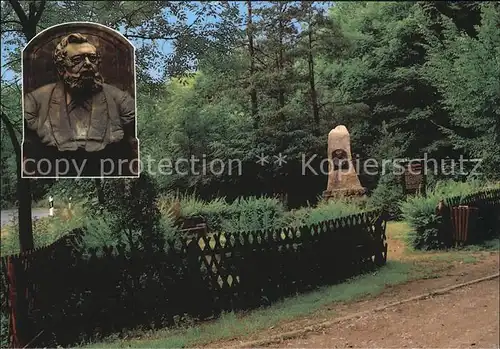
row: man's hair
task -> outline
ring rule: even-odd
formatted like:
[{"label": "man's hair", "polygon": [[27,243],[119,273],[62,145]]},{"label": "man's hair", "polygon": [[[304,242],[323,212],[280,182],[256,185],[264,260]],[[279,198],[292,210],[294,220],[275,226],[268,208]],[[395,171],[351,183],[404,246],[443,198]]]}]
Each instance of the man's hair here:
[{"label": "man's hair", "polygon": [[67,54],[66,47],[70,44],[76,43],[77,44],[87,43],[91,44],[87,38],[87,37],[79,33],[74,33],[66,36],[62,38],[62,39],[56,47],[54,51],[53,58],[55,64],[58,70],[64,67],[64,62]]}]

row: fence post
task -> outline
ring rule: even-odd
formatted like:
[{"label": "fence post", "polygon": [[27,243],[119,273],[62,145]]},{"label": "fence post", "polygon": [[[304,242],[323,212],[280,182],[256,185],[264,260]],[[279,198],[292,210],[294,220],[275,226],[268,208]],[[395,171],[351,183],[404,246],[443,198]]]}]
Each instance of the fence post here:
[{"label": "fence post", "polygon": [[15,272],[14,266],[12,260],[13,256],[7,256],[7,274],[9,289],[9,304],[10,308],[9,321],[9,343],[12,348],[16,348],[23,347],[20,343],[18,338],[17,331],[17,321],[16,317],[17,297],[16,281]]},{"label": "fence post", "polygon": [[54,210],[53,197],[51,196],[49,196],[49,216],[52,217],[54,216]]},{"label": "fence post", "polygon": [[389,214],[384,210],[379,213],[379,214],[374,223],[375,227],[376,237],[378,241],[377,242],[375,250],[375,262],[374,260],[376,266],[381,266],[386,264],[387,258],[387,251],[388,247],[386,241],[386,226],[387,218]]},{"label": "fence post", "polygon": [[438,203],[435,210],[435,214],[441,218],[441,223],[438,229],[439,229],[438,233],[441,241],[444,245],[448,247],[453,244],[453,233],[452,229],[453,229],[451,218],[451,213],[452,207],[447,205],[444,199],[441,199]]},{"label": "fence post", "polygon": [[31,339],[31,325],[28,312],[27,288],[23,262],[21,254],[17,259],[11,255],[8,259],[8,272],[10,311],[9,327],[10,345],[13,348],[23,348],[28,345]]}]

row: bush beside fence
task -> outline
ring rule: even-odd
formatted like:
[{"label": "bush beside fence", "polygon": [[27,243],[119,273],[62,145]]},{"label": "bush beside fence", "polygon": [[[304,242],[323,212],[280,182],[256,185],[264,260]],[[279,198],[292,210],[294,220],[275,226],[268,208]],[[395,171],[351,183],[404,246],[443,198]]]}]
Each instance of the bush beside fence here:
[{"label": "bush beside fence", "polygon": [[[1,263],[1,277],[4,284],[2,298],[7,300],[11,284],[6,278],[9,265],[23,269],[25,277],[29,280],[28,295],[32,328],[23,328],[34,340],[32,346],[72,345],[85,340],[143,326],[156,327],[174,324],[179,317],[188,316],[201,319],[216,316],[224,311],[247,309],[269,304],[283,297],[336,282],[384,264],[388,254],[385,233],[385,217],[380,211],[372,211],[302,227],[234,233],[177,237],[167,241],[164,248],[152,252],[128,251],[122,246],[92,250],[89,256],[73,246],[81,242],[82,231],[75,231],[63,240],[45,248],[20,255],[4,257]],[[9,302],[2,302],[2,312],[11,313]]]},{"label": "bush beside fence", "polygon": [[[435,195],[430,195],[427,197],[417,197],[411,198],[402,205],[404,219],[409,222],[413,230],[409,236],[409,242],[412,248],[426,250],[444,248],[452,246],[463,241],[457,237],[457,231],[458,227],[453,222],[458,211],[454,209],[460,206],[468,206],[477,208],[477,219],[471,220],[472,226],[467,227],[470,231],[469,237],[466,243],[476,242],[480,242],[496,236],[500,233],[500,188],[496,189],[487,189],[471,194],[448,197],[443,197]],[[440,198],[442,201],[440,205]]]}]

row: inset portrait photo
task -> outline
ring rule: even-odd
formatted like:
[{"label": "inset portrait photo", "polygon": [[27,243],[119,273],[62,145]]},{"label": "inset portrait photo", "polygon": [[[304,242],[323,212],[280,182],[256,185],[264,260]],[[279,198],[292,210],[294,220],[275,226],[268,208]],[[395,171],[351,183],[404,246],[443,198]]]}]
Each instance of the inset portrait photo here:
[{"label": "inset portrait photo", "polygon": [[139,143],[136,132],[135,54],[133,45],[118,32],[99,24],[84,22],[72,22],[51,27],[41,32],[28,43],[22,54],[24,133],[22,151],[23,161],[21,170],[23,178],[74,178],[139,177]]}]

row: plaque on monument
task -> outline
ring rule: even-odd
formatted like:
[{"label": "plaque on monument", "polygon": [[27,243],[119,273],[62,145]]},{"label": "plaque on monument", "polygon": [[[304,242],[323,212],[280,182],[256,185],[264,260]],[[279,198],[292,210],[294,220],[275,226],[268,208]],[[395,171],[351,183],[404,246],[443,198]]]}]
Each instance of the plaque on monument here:
[{"label": "plaque on monument", "polygon": [[118,32],[99,24],[84,22],[73,22],[54,26],[42,31],[29,42],[22,52],[23,94],[23,107],[24,121],[22,150],[23,162],[21,171],[23,178],[138,177],[139,160],[138,142],[136,130],[135,61],[134,46]]}]

